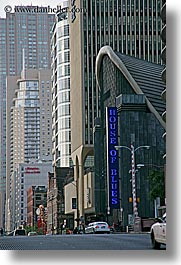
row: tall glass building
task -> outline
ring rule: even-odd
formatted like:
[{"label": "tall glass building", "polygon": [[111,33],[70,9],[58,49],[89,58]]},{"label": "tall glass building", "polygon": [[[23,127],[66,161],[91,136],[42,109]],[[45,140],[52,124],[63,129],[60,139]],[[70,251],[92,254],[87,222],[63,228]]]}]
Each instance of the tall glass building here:
[{"label": "tall glass building", "polygon": [[4,217],[5,192],[6,188],[6,63],[5,65],[6,59],[6,20],[4,19],[0,19],[0,227],[3,227],[5,215]]},{"label": "tall glass building", "polygon": [[[52,44],[52,108],[52,123],[53,132],[52,130],[53,144],[53,166],[60,167],[69,167],[71,164],[71,137],[70,98],[70,64],[69,29],[68,12],[63,13],[59,12],[56,17],[56,22],[53,29]],[[61,7],[68,7],[68,1],[63,1]]]},{"label": "tall glass building", "polygon": [[[51,69],[43,69],[39,70],[35,69],[23,70],[21,76],[7,76],[7,131],[8,132],[6,139],[7,143],[6,144],[8,154],[8,158],[6,166],[7,170],[6,191],[6,230],[10,232],[13,227],[14,213],[15,200],[14,199],[17,195],[15,192],[15,174],[20,163],[31,163],[29,162],[51,157],[52,140],[51,125],[51,102],[50,98],[51,92]],[[19,195],[26,192],[22,183]],[[45,178],[47,180],[46,175]]]},{"label": "tall glass building", "polygon": [[162,0],[116,0],[102,1],[94,0],[93,1],[79,0],[75,1],[69,1],[70,6],[80,8],[84,11],[78,13],[74,12],[70,19],[70,51],[71,73],[71,112],[72,152],[71,152],[74,165],[76,165],[76,174],[79,179],[79,191],[81,194],[79,201],[80,214],[84,215],[84,194],[83,184],[83,165],[87,157],[93,155],[93,133],[94,121],[99,113],[99,92],[96,85],[95,74],[95,65],[96,57],[101,47],[107,45],[111,46],[116,51],[155,63],[161,63],[161,55],[162,43],[160,35],[162,23],[160,17],[160,13],[162,5]]},{"label": "tall glass building", "polygon": [[[4,202],[5,184],[6,180],[9,176],[6,175],[6,161],[10,160],[9,154],[6,150],[6,76],[14,76],[19,75],[23,67],[23,60],[25,69],[31,68],[36,69],[50,69],[51,63],[50,45],[51,37],[51,30],[54,22],[55,16],[54,14],[30,12],[18,12],[18,8],[14,13],[6,13],[6,18],[0,18],[0,44],[1,48],[0,51],[0,89],[1,93],[0,98],[0,147],[0,185],[0,226],[4,228]],[[27,8],[34,8],[32,5]],[[24,51],[24,61],[23,58],[23,49]]]}]

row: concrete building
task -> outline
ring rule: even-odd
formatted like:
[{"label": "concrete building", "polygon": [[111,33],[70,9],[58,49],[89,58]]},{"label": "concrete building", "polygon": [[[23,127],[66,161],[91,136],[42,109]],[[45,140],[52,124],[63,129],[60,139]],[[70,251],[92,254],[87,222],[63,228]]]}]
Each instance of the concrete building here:
[{"label": "concrete building", "polygon": [[[15,76],[20,75],[23,68],[23,60],[25,69],[31,68],[36,69],[50,69],[51,61],[50,45],[51,37],[51,30],[54,22],[55,16],[54,14],[49,14],[46,12],[18,12],[18,7],[13,14],[13,12],[6,13],[6,18],[0,18],[0,90],[1,94],[0,103],[0,227],[4,227],[5,219],[5,194],[6,172],[6,90],[7,92],[6,83],[6,77],[11,75]],[[34,9],[36,6],[29,6],[28,9]],[[24,51],[24,61],[23,58],[23,49]]]},{"label": "concrete building", "polygon": [[[150,198],[151,182],[149,176],[153,170],[160,168],[164,176],[164,166],[165,162],[163,156],[165,153],[165,143],[162,136],[166,125],[162,118],[162,113],[165,108],[165,104],[162,100],[161,95],[161,91],[165,90],[165,85],[161,78],[161,74],[164,68],[164,65],[155,64],[120,53],[112,50],[110,46],[104,46],[99,52],[96,62],[96,76],[100,93],[100,120],[95,126],[95,140],[101,144],[95,146],[95,163],[96,189],[107,191],[104,193],[99,192],[94,200],[100,199],[100,208],[106,218],[107,214],[109,222],[121,222],[123,226],[128,225],[133,225],[132,220],[134,220],[134,210],[136,207],[139,217],[144,218],[154,217],[155,212],[154,205],[154,200]],[[111,193],[117,195],[117,208],[110,204],[110,200],[111,196],[109,192],[114,186],[111,181],[111,175],[109,172],[110,160],[108,160],[111,153],[106,153],[110,144],[107,127],[106,108],[112,106],[117,114],[116,124],[118,133],[112,132],[112,137],[116,137],[115,139],[111,138],[112,147],[112,151],[115,160],[117,158],[119,166],[114,172],[114,174],[117,169],[118,175],[117,179],[114,178],[118,190]],[[131,151],[132,146],[135,147],[134,162],[134,174],[136,174],[136,179],[133,186],[133,180],[129,173],[132,169],[133,165],[133,159]],[[164,194],[164,181],[159,183],[162,188]],[[120,150],[115,148],[115,146],[120,146]],[[134,191],[136,201],[134,204]]]},{"label": "concrete building", "polygon": [[11,203],[14,191],[14,185],[13,183],[14,173],[17,169],[20,163],[27,163],[32,159],[42,159],[48,156],[50,157],[52,144],[51,139],[52,138],[51,125],[51,71],[43,69],[42,70],[31,69],[27,70],[23,70],[20,76],[9,76],[7,79],[7,111],[6,126],[7,130],[6,143],[7,152],[6,171],[7,178],[6,179],[6,204],[7,208],[6,213],[13,218],[9,212],[13,206]]},{"label": "concrete building", "polygon": [[95,77],[95,65],[96,57],[101,47],[105,45],[111,46],[114,50],[156,63],[161,63],[160,52],[161,54],[162,44],[160,35],[161,27],[161,22],[160,13],[162,5],[162,1],[127,1],[120,0],[106,1],[92,1],[79,0],[75,1],[69,1],[70,6],[80,8],[84,11],[79,13],[74,12],[73,16],[70,17],[70,61],[71,65],[70,78],[70,83],[71,91],[70,95],[71,103],[71,154],[74,166],[74,170],[75,180],[78,186],[79,201],[79,215],[83,217],[85,213],[84,192],[84,167],[87,160],[92,161],[92,168],[94,165],[93,130],[95,118],[99,116],[99,90],[97,89]]},{"label": "concrete building", "polygon": [[[30,187],[34,186],[38,187],[42,186],[47,187],[48,179],[48,172],[52,170],[52,161],[46,161],[38,160],[36,161],[32,161],[29,163],[19,163],[18,166],[14,172],[14,180],[13,178],[14,186],[14,193],[13,191],[14,198],[12,198],[13,202],[13,214],[11,220],[10,220],[12,228],[17,227],[25,223],[29,223],[28,215],[29,217],[29,212],[27,196],[27,192]],[[34,199],[34,203],[33,207],[36,207],[38,203],[45,204],[44,206],[46,206],[46,192],[44,196],[38,202],[38,198],[34,193],[35,198]]]}]

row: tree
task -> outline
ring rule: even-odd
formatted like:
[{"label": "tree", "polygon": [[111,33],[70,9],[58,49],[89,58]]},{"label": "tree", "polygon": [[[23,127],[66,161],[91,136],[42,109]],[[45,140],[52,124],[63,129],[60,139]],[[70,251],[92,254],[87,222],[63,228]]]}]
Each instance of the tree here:
[{"label": "tree", "polygon": [[164,204],[165,200],[165,180],[164,171],[162,170],[152,170],[149,175],[148,178],[150,185],[150,190],[149,195],[150,193],[150,198],[154,200],[157,198],[155,197],[160,197],[161,204]]}]

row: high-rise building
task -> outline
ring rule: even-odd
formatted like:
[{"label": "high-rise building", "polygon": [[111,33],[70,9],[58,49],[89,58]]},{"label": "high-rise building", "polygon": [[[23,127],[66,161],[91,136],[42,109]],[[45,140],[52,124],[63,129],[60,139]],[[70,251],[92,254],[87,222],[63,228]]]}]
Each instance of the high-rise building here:
[{"label": "high-rise building", "polygon": [[6,59],[6,20],[4,19],[0,19],[0,227],[3,227],[4,225],[5,214],[4,209],[5,199],[6,179],[6,117],[6,67],[6,63],[5,65]]},{"label": "high-rise building", "polygon": [[[25,69],[29,69],[34,68],[39,69],[44,68],[42,69],[50,68],[51,62],[50,46],[51,36],[51,32],[54,21],[54,14],[32,12],[28,13],[24,12],[18,12],[19,9],[17,8],[15,13],[6,13],[6,35],[7,57],[6,61],[7,67],[7,75],[19,75],[23,67],[23,48],[24,50],[24,63]],[[34,6],[30,7],[33,10]]]},{"label": "high-rise building", "polygon": [[160,37],[161,23],[160,13],[162,5],[162,0],[149,1],[141,0],[120,0],[100,1],[94,0],[92,1],[80,0],[69,1],[72,7],[80,8],[83,12],[76,13],[75,10],[70,18],[70,57],[71,69],[70,73],[71,101],[71,130],[72,136],[71,140],[72,156],[73,162],[75,166],[75,173],[77,180],[80,197],[79,204],[80,215],[84,215],[84,199],[83,176],[84,173],[83,166],[86,159],[93,156],[93,131],[94,121],[99,112],[99,92],[96,85],[95,76],[95,65],[96,57],[101,47],[105,45],[111,46],[114,50],[142,59],[157,63],[161,63],[161,56],[162,42]]},{"label": "high-rise building", "polygon": [[[6,159],[9,160],[6,156],[6,75],[15,76],[20,75],[22,68],[29,69],[29,68],[38,69],[50,69],[51,63],[50,45],[51,37],[51,30],[54,22],[55,16],[54,14],[49,14],[45,12],[36,12],[34,6],[30,6],[27,8],[34,10],[33,12],[17,12],[20,10],[17,8],[14,13],[6,13],[6,18],[0,18],[0,47],[1,45],[0,54],[0,89],[1,93],[0,100],[0,137],[0,183],[0,210],[0,226],[4,228],[4,199],[5,193],[6,171]],[[23,54],[23,49],[24,51],[24,57]]]},{"label": "high-rise building", "polygon": [[[53,142],[53,166],[60,167],[69,167],[71,164],[71,142],[70,109],[70,59],[69,36],[69,29],[68,12],[59,12],[56,17],[56,22],[53,28],[52,45],[52,84],[52,119],[53,123],[52,126],[53,130],[52,134]],[[63,1],[61,7],[63,8],[68,7],[68,1]]]},{"label": "high-rise building", "polygon": [[14,177],[14,173],[20,162],[21,163],[27,163],[34,159],[41,159],[46,156],[50,156],[52,145],[51,139],[52,135],[51,128],[51,85],[51,69],[45,69],[39,70],[35,69],[31,69],[27,70],[23,70],[21,76],[7,76],[7,112],[6,121],[7,126],[6,147],[7,151],[6,172],[7,177],[6,184],[6,203],[8,211],[6,210],[7,215],[11,217],[11,211],[13,207],[13,196],[15,184],[13,181]]}]

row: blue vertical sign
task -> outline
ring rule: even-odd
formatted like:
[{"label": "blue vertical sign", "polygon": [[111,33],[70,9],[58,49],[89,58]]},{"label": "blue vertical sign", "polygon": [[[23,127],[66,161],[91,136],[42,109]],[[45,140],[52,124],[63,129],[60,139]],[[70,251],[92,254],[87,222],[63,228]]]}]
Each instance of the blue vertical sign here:
[{"label": "blue vertical sign", "polygon": [[119,192],[119,171],[118,152],[115,148],[116,145],[118,145],[118,121],[117,108],[115,107],[107,107],[106,110],[106,120],[107,148],[107,171],[108,191],[108,208],[111,209],[119,209],[120,207]]}]

